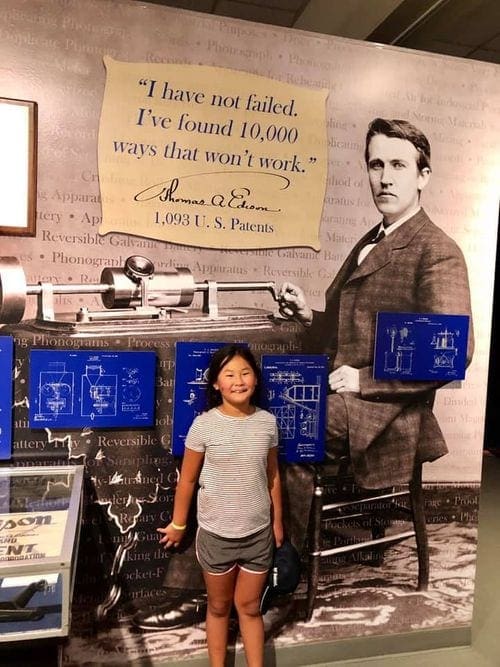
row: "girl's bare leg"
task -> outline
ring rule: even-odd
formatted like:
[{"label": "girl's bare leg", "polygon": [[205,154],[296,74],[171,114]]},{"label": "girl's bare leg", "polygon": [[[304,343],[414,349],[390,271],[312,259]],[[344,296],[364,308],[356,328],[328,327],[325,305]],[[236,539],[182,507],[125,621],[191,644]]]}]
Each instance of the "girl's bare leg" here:
[{"label": "girl's bare leg", "polygon": [[203,574],[207,590],[208,602],[206,620],[206,629],[209,658],[211,667],[224,667],[227,649],[229,618],[232,605],[238,568],[234,567],[229,573],[221,575],[214,575],[204,571]]},{"label": "girl's bare leg", "polygon": [[267,572],[261,573],[255,573],[240,569],[237,576],[234,594],[234,599],[239,621],[239,626],[243,642],[248,667],[263,667],[264,641],[264,627],[260,609],[260,598],[267,576]]}]

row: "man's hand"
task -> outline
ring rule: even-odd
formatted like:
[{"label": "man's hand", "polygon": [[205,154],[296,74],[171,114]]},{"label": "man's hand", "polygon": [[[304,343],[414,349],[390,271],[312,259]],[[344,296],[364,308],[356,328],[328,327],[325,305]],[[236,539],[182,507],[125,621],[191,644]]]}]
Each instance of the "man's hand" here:
[{"label": "man's hand", "polygon": [[307,304],[304,293],[301,288],[289,282],[285,282],[280,288],[278,294],[279,311],[286,319],[296,319],[307,327],[312,323],[313,315],[312,311]]},{"label": "man's hand", "polygon": [[338,393],[347,392],[360,393],[359,373],[358,369],[345,365],[343,365],[329,374],[329,385],[331,390]]}]

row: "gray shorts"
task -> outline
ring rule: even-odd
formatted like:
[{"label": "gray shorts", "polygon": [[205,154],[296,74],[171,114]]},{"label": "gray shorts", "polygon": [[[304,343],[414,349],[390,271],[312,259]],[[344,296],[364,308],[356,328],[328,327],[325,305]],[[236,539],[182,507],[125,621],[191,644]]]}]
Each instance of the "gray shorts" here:
[{"label": "gray shorts", "polygon": [[227,538],[215,535],[199,527],[196,538],[196,553],[198,561],[203,570],[211,574],[223,575],[227,573],[237,566],[244,570],[255,573],[264,573],[271,567],[273,554],[274,542],[272,527],[270,525],[259,532],[241,538]]}]

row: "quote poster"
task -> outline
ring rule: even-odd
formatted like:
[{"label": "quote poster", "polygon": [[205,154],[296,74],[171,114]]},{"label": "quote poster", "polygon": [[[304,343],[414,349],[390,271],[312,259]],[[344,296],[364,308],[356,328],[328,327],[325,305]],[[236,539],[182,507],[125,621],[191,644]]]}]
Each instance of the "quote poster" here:
[{"label": "quote poster", "polygon": [[105,56],[107,76],[99,130],[98,159],[103,215],[99,233],[123,232],[190,246],[234,249],[306,246],[320,250],[319,232],[327,175],[326,104],[328,91],[305,88],[244,72],[215,67],[179,64],[122,63]]}]

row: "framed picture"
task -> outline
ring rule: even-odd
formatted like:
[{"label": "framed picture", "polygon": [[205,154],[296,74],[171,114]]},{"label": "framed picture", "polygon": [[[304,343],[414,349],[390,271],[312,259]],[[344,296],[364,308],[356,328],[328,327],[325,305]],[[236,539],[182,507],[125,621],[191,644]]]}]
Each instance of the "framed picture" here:
[{"label": "framed picture", "polygon": [[19,236],[36,236],[36,187],[37,165],[37,102],[3,98],[0,99],[0,235]]}]

